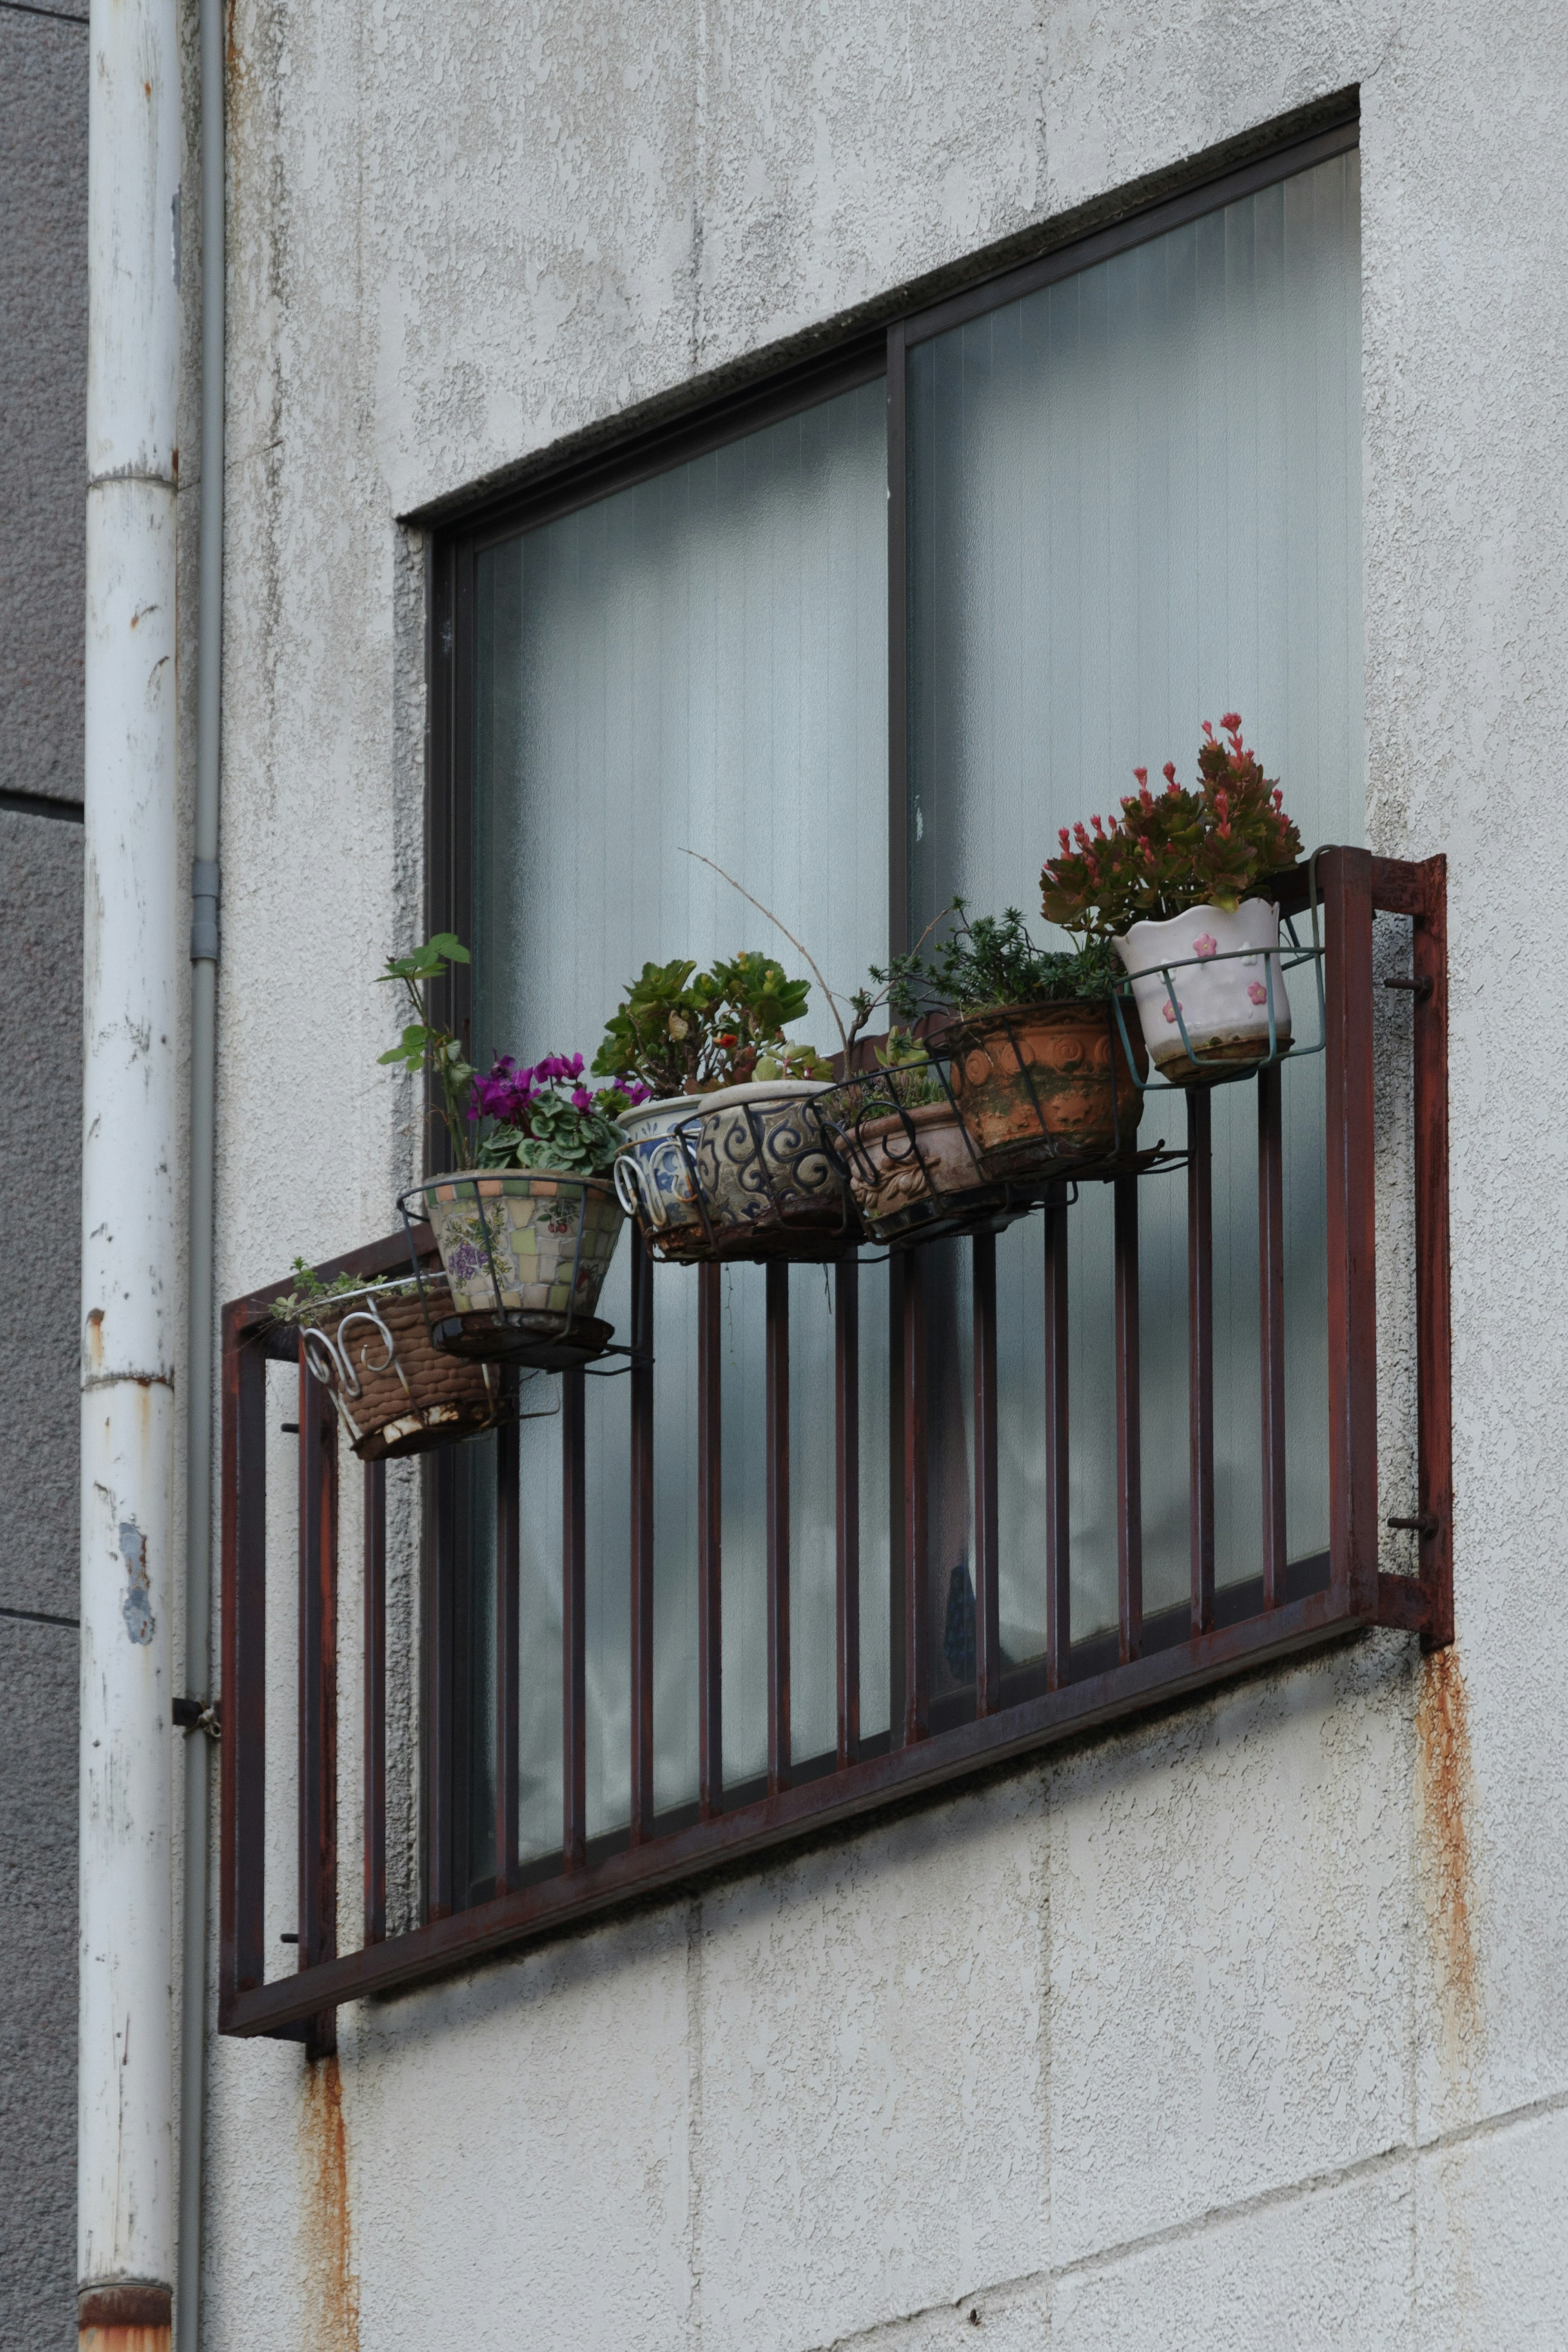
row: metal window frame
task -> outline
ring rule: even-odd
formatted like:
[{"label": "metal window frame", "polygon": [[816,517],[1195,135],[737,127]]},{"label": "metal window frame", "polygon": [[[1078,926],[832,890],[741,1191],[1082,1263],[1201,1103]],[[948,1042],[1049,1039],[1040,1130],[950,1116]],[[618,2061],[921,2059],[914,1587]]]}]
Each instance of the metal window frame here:
[{"label": "metal window frame", "polygon": [[[221,2022],[224,2032],[301,2038],[329,2047],[339,2002],[393,1990],[1375,1624],[1417,1633],[1428,1647],[1452,1639],[1444,860],[1375,859],[1364,850],[1327,852],[1319,863],[1327,943],[1331,1548],[1322,1576],[1286,1573],[1281,1516],[1283,1346],[1279,1314],[1279,1072],[1260,1080],[1265,1528],[1254,1589],[1214,1587],[1212,1526],[1203,1507],[1213,1428],[1203,1309],[1212,1266],[1207,1254],[1206,1101],[1196,1098],[1189,1201],[1194,1495],[1191,1606],[1144,1617],[1137,1479],[1136,1179],[1115,1188],[1120,1622],[1113,1634],[1074,1645],[1067,1565],[1064,1212],[1046,1212],[1048,1412],[1044,1435],[1054,1506],[1046,1524],[1048,1647],[1039,1666],[1003,1675],[997,1623],[995,1242],[974,1244],[977,1680],[973,1702],[932,1704],[925,1610],[924,1324],[922,1265],[916,1253],[895,1264],[894,1286],[893,1733],[862,1742],[858,1726],[858,1289],[852,1256],[836,1271],[838,1546],[837,1738],[834,1751],[792,1763],[789,1727],[788,1289],[768,1277],[768,1770],[756,1790],[721,1784],[719,1387],[716,1268],[699,1271],[699,1795],[680,1816],[656,1816],[653,1792],[653,1378],[631,1378],[632,1822],[612,1840],[588,1840],[583,1808],[582,1374],[565,1375],[563,1850],[548,1872],[517,1866],[517,1444],[498,1445],[497,1873],[476,1890],[458,1858],[467,1852],[462,1481],[454,1452],[432,1456],[427,1475],[423,1750],[423,1922],[388,1937],[385,1896],[385,1480],[379,1465],[366,1468],[364,1944],[336,1952],[337,1427],[325,1392],[300,1372],[299,1945],[296,1975],[268,1981],[263,1946],[265,1784],[265,1360],[296,1355],[296,1341],[269,1323],[273,1284],[225,1308]],[[475,574],[478,553],[492,544],[874,378],[889,382],[889,852],[893,945],[908,939],[905,354],[910,345],[1297,173],[1356,143],[1354,115],[639,436],[621,449],[580,456],[441,530],[434,544],[430,600],[429,919],[432,929],[472,929]],[[1378,1570],[1373,1123],[1373,918],[1376,910],[1412,919],[1420,1573],[1412,1578]],[[633,1238],[632,1344],[647,1352],[653,1337],[652,1265]],[[389,1272],[407,1261],[402,1234],[350,1254],[320,1271]],[[441,1010],[460,1032],[472,1018],[469,974],[460,971]]]}]

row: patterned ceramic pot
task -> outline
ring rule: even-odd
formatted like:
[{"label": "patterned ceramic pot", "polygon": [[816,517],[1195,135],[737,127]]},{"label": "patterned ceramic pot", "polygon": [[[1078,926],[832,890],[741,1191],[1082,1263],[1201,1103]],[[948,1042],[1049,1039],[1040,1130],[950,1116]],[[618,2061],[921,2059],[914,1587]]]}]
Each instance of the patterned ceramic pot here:
[{"label": "patterned ceramic pot", "polygon": [[[504,1171],[437,1177],[421,1189],[425,1213],[430,1220],[457,1313],[490,1312],[499,1307],[580,1318],[592,1316],[624,1220],[609,1179],[578,1177],[564,1171]],[[501,1292],[498,1299],[491,1273],[492,1262]]]},{"label": "patterned ceramic pot", "polygon": [[871,1223],[885,1223],[935,1200],[974,1192],[985,1182],[959,1117],[953,1106],[944,1099],[861,1121],[842,1131],[852,1195],[862,1216]]},{"label": "patterned ceramic pot", "polygon": [[831,1088],[831,1081],[779,1081],[736,1086],[706,1097],[695,1129],[695,1161],[698,1187],[716,1241],[753,1242],[766,1248],[774,1235],[839,1235],[848,1231],[852,1218],[842,1178],[824,1143],[814,1104]]},{"label": "patterned ceramic pot", "polygon": [[1244,900],[1232,914],[1206,905],[1165,920],[1138,922],[1113,944],[1131,979],[1142,1032],[1157,1070],[1173,1083],[1191,1083],[1215,1074],[1211,1066],[1260,1061],[1270,1054],[1270,995],[1275,1049],[1288,1047],[1291,1035],[1291,1013],[1280,953],[1278,908],[1260,900]]},{"label": "patterned ceramic pot", "polygon": [[1071,1001],[1002,1008],[965,1020],[944,1034],[955,1101],[988,1175],[1019,1177],[1051,1166],[1055,1160],[1105,1158],[1134,1150],[1144,1099],[1138,1082],[1148,1067],[1138,1040],[1132,1041],[1137,1074],[1128,1060],[1112,1004]]},{"label": "patterned ceramic pot", "polygon": [[636,1217],[648,1238],[678,1234],[682,1228],[702,1229],[689,1163],[674,1130],[682,1122],[698,1114],[703,1107],[699,1097],[681,1097],[653,1100],[623,1114],[619,1121],[630,1140],[614,1163],[615,1191],[625,1213]]}]

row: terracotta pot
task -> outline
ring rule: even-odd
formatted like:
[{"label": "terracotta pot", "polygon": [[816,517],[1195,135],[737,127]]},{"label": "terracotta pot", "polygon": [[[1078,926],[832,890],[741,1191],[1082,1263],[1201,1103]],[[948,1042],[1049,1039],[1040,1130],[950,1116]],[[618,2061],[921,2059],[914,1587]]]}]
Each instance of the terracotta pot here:
[{"label": "terracotta pot", "polygon": [[[497,1366],[462,1360],[434,1349],[419,1294],[412,1283],[371,1289],[324,1307],[300,1328],[308,1360],[315,1376],[330,1387],[343,1425],[356,1454],[366,1461],[416,1454],[474,1435],[517,1416],[515,1393]],[[433,1274],[426,1277],[433,1319],[450,1308],[445,1284]]]},{"label": "terracotta pot", "polygon": [[445,1175],[416,1189],[441,1254],[456,1313],[492,1313],[498,1307],[558,1317],[563,1332],[570,1322],[592,1317],[624,1218],[608,1178],[584,1178],[564,1171],[508,1170]]},{"label": "terracotta pot", "polygon": [[1146,1058],[1135,1032],[1131,1037],[1137,1077],[1124,1048],[1113,1005],[1070,1001],[1001,1008],[965,1020],[946,1032],[941,1045],[951,1056],[950,1077],[956,1103],[989,1177],[1021,1176],[1063,1160],[1102,1159],[1133,1151],[1144,1101],[1137,1080],[1146,1073]]},{"label": "terracotta pot", "polygon": [[1288,1047],[1291,1034],[1291,1012],[1280,955],[1278,908],[1260,900],[1245,900],[1230,914],[1211,906],[1198,906],[1166,920],[1137,922],[1113,945],[1129,975],[1144,1037],[1158,1072],[1175,1084],[1189,1084],[1221,1075],[1223,1068],[1264,1059],[1270,1051],[1270,996],[1275,1051]]}]

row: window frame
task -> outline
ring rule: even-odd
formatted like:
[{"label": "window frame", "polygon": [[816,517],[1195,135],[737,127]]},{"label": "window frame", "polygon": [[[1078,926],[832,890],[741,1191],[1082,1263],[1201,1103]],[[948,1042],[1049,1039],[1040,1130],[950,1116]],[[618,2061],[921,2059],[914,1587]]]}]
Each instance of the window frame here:
[{"label": "window frame", "polygon": [[[336,1423],[328,1394],[301,1375],[300,1973],[267,1983],[261,1941],[263,1695],[265,1359],[295,1356],[295,1343],[267,1322],[274,1285],[225,1308],[222,2031],[329,2040],[335,2003],[419,1980],[910,1798],[1371,1624],[1401,1625],[1434,1647],[1451,1638],[1444,861],[1408,866],[1346,849],[1322,862],[1329,951],[1330,1262],[1332,1550],[1322,1584],[1291,1591],[1281,1559],[1218,1611],[1197,1590],[1185,1639],[1106,1637],[1009,1696],[994,1685],[967,1721],[925,1719],[899,1556],[916,1543],[894,1528],[893,1729],[875,1752],[845,1736],[841,1663],[839,1756],[816,1778],[785,1772],[676,1822],[647,1819],[604,1853],[565,1853],[550,1871],[512,1874],[504,1889],[468,1884],[465,1485],[454,1448],[434,1454],[428,1465],[421,1660],[422,1924],[386,1938],[384,1654],[376,1542],[382,1486],[367,1471],[366,1942],[359,1953],[336,1953]],[[475,567],[482,550],[886,373],[887,392],[890,948],[909,943],[906,353],[914,345],[1354,148],[1359,128],[1353,96],[1340,119],[1274,142],[1222,173],[1195,163],[1187,184],[1103,226],[907,309],[654,425],[541,467],[524,488],[476,499],[433,532],[428,583],[427,919],[430,929],[473,932]],[[1373,912],[1380,908],[1413,918],[1420,1496],[1422,1573],[1395,1577],[1378,1570],[1371,1027]],[[389,1271],[407,1259],[401,1234],[332,1262],[322,1273]],[[472,1020],[471,974],[458,968],[437,1011],[462,1035]],[[634,1272],[633,1315],[651,1314],[651,1285]],[[910,1307],[901,1282],[894,1328]]]}]

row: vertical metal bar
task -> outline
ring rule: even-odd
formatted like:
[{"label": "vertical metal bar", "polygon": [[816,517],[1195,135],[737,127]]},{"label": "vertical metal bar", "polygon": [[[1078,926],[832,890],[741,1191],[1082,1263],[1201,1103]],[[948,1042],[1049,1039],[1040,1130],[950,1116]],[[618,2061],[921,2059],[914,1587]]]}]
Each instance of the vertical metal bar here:
[{"label": "vertical metal bar", "polygon": [[698,1268],[698,1614],[699,1800],[702,1819],[716,1818],[723,1807],[722,1690],[722,1601],[721,1576],[722,1491],[721,1267],[706,1263]]},{"label": "vertical metal bar", "polygon": [[634,1223],[631,1228],[631,1837],[634,1845],[651,1835],[653,1811],[654,1504],[653,1269],[652,1258]]},{"label": "vertical metal bar", "polygon": [[905,1579],[903,1571],[905,1549],[904,1276],[911,1252],[894,1254],[888,1269],[888,1389],[887,1392],[889,1521],[888,1540],[888,1636],[890,1743],[901,1744],[906,1708],[905,1654]]},{"label": "vertical metal bar", "polygon": [[[335,1957],[337,1879],[336,1790],[337,1706],[336,1702],[337,1415],[329,1389],[312,1377],[301,1345],[299,1365],[299,1509],[298,1925],[298,1966],[301,1972]],[[314,2018],[307,2042],[315,2055],[335,2049],[335,2010]]]},{"label": "vertical metal bar", "polygon": [[364,1938],[367,1946],[384,1940],[386,1928],[386,1505],[384,1460],[364,1465],[363,1495],[364,1543],[363,1560],[363,1789]]},{"label": "vertical metal bar", "polygon": [[221,1549],[221,1802],[220,2020],[235,1994],[257,1988],[265,1981],[266,1496],[267,1364],[259,1339],[244,1339],[232,1310],[225,1311],[222,1416],[223,1476]]},{"label": "vertical metal bar", "polygon": [[563,1591],[562,1612],[563,1687],[562,1727],[563,1765],[563,1867],[569,1871],[580,1867],[585,1858],[586,1835],[585,1511],[585,1376],[580,1369],[561,1374],[563,1476]]},{"label": "vertical metal bar", "polygon": [[903,1744],[913,1744],[927,1736],[929,1709],[929,1637],[927,1595],[928,1521],[929,1517],[927,1334],[925,1253],[908,1252],[904,1262],[904,1699]]},{"label": "vertical metal bar", "polygon": [[837,1657],[837,1765],[841,1771],[858,1759],[860,1748],[860,1567],[859,1265],[853,1255],[840,1258],[835,1270],[836,1603]]},{"label": "vertical metal bar", "polygon": [[1454,1638],[1452,1569],[1452,1454],[1448,1155],[1446,858],[1425,860],[1419,869],[1427,905],[1413,927],[1413,972],[1431,985],[1414,1003],[1415,1216],[1416,1250],[1418,1510],[1432,1528],[1419,1545],[1427,1604],[1423,1647],[1443,1647]]},{"label": "vertical metal bar", "polygon": [[908,655],[906,356],[904,326],[896,322],[888,331],[886,358],[888,499],[887,516],[888,749],[889,950],[894,955],[906,950],[910,940],[909,778],[908,772]]},{"label": "vertical metal bar", "polygon": [[1063,1687],[1071,1674],[1071,1548],[1069,1412],[1069,1300],[1066,1206],[1049,1201],[1044,1209],[1045,1464],[1047,1493],[1045,1539],[1047,1622],[1047,1683],[1050,1689]]},{"label": "vertical metal bar", "polygon": [[1187,1183],[1189,1475],[1189,1533],[1192,1632],[1195,1636],[1211,1630],[1214,1622],[1215,1528],[1213,1368],[1213,1292],[1211,1097],[1208,1087],[1198,1083],[1186,1088]]},{"label": "vertical metal bar", "polygon": [[791,1755],[790,1690],[789,1359],[789,1268],[786,1262],[769,1262],[766,1269],[766,1462],[768,1662],[768,1780],[769,1795],[789,1787]]},{"label": "vertical metal bar", "polygon": [[494,1829],[496,1893],[501,1893],[517,1882],[519,1823],[520,1603],[520,1438],[517,1423],[502,1423],[496,1432],[495,1748]]},{"label": "vertical metal bar", "polygon": [[976,1704],[978,1716],[993,1715],[999,1706],[1001,1684],[998,1607],[999,1538],[998,1517],[996,1238],[992,1233],[974,1236],[972,1276],[975,1475],[974,1578],[976,1621]]},{"label": "vertical metal bar", "polygon": [[1281,1072],[1277,1065],[1260,1071],[1258,1080],[1258,1128],[1262,1545],[1265,1609],[1280,1606],[1286,1598],[1285,1579],[1287,1547],[1286,1504],[1283,1171]]},{"label": "vertical metal bar", "polygon": [[1143,1610],[1138,1179],[1133,1174],[1113,1180],[1114,1257],[1114,1341],[1116,1401],[1119,1656],[1124,1664],[1141,1656]]},{"label": "vertical metal bar", "polygon": [[455,1789],[457,1613],[456,1592],[461,1534],[459,1481],[466,1474],[466,1457],[457,1448],[442,1448],[426,1457],[422,1643],[423,1736],[422,1744],[424,1830],[424,1913],[430,1920],[451,1915],[455,1906],[456,1792]]},{"label": "vertical metal bar", "polygon": [[1371,1024],[1372,944],[1371,857],[1364,850],[1339,849],[1324,853],[1319,863],[1326,932],[1325,958],[1328,1288],[1331,1549],[1333,1585],[1344,1608],[1372,1617],[1376,1606],[1378,1560],[1374,1107]]}]

